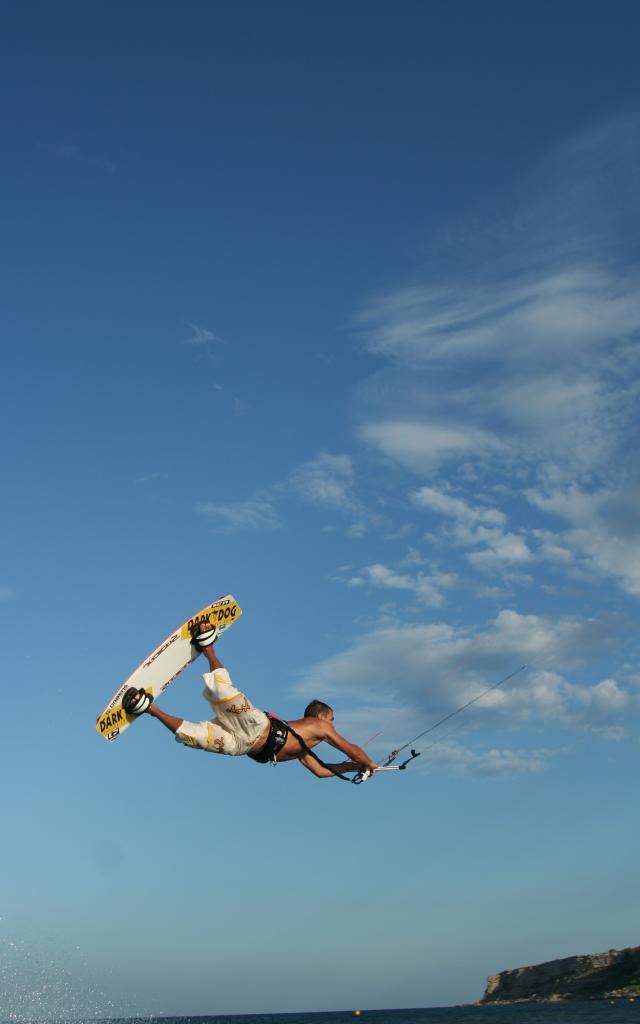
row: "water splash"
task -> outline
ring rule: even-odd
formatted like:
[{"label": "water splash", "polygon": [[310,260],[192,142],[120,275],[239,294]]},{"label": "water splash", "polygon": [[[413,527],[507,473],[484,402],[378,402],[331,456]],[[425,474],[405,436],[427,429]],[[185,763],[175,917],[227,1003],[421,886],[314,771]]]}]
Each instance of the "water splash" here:
[{"label": "water splash", "polygon": [[54,947],[50,949],[47,943],[39,943],[37,948],[23,940],[0,938],[0,1020],[5,1024],[56,1024],[73,1020],[79,1022],[108,1017],[115,1018],[121,1015],[122,1007],[118,1007],[96,982],[85,958],[78,947],[73,953]]}]

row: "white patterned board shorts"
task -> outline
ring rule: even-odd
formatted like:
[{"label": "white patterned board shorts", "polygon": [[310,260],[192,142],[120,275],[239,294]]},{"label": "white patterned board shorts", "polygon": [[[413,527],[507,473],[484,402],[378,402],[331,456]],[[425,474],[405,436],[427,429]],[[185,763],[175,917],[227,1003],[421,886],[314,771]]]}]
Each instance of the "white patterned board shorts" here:
[{"label": "white patterned board shorts", "polygon": [[220,668],[203,675],[205,685],[203,695],[215,713],[214,719],[194,723],[183,721],[175,735],[176,741],[188,746],[219,754],[236,756],[248,753],[269,723],[266,714],[253,706],[247,697],[233,686],[227,670]]}]

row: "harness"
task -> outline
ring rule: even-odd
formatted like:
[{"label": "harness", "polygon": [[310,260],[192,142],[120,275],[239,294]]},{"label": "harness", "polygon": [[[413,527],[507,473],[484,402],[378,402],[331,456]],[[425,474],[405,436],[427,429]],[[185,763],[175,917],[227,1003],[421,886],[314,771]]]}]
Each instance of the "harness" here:
[{"label": "harness", "polygon": [[265,743],[261,750],[254,754],[247,755],[257,762],[263,764],[270,763],[275,766],[277,754],[285,744],[290,730],[286,722],[267,712],[270,727],[269,734]]}]

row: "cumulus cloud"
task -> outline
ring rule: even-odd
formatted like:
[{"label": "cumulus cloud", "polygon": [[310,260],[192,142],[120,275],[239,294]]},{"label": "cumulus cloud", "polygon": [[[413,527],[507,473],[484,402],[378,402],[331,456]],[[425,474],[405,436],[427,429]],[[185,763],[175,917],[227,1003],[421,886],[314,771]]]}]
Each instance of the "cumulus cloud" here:
[{"label": "cumulus cloud", "polygon": [[508,573],[513,577],[513,569],[519,570],[526,564],[533,561],[535,557],[523,534],[505,530],[507,515],[495,507],[473,504],[451,493],[427,486],[413,492],[410,498],[416,508],[430,511],[445,520],[444,535],[454,547],[477,547],[475,551],[466,554],[467,561],[475,568],[483,572],[493,573],[499,571],[503,574]]},{"label": "cumulus cloud", "polygon": [[[587,728],[614,737],[624,726],[628,708],[640,708],[637,691],[609,678],[591,686],[573,683],[567,675],[610,650],[618,635],[619,623],[612,620],[583,620],[569,617],[554,619],[504,610],[482,628],[462,629],[444,623],[405,625],[385,624],[356,638],[347,649],[306,669],[293,692],[346,702],[352,722],[361,721],[360,735],[376,723],[386,731],[388,747],[403,743],[432,726],[437,720],[476,698],[505,675],[516,674],[474,703],[459,720],[462,731],[479,726],[511,730],[538,727],[570,730]],[[507,770],[517,770],[511,753],[494,759]],[[480,763],[469,755],[475,770],[480,771]],[[537,770],[546,762],[544,758],[536,760]],[[525,662],[530,666],[525,671],[517,668]],[[389,707],[397,709],[389,718]]]},{"label": "cumulus cloud", "polygon": [[383,454],[396,460],[410,470],[423,473],[431,473],[452,458],[484,457],[493,455],[505,449],[504,442],[484,429],[473,426],[465,426],[447,422],[431,422],[414,418],[392,418],[362,424],[359,432],[361,439],[378,448]]},{"label": "cumulus cloud", "polygon": [[[467,743],[453,736],[448,732],[437,731],[415,744],[420,749],[420,758],[412,766],[412,772],[442,770],[459,775],[487,778],[498,778],[512,775],[536,773],[546,770],[564,748],[524,747],[511,748],[505,743],[506,735],[498,748],[490,743],[483,745],[481,732],[471,736]],[[346,735],[353,736],[376,759],[383,763],[392,747],[418,734],[420,726],[432,724],[412,706],[386,703],[339,709],[339,727]],[[408,748],[397,759],[396,764],[410,753]]]},{"label": "cumulus cloud", "polygon": [[411,499],[417,508],[429,509],[443,516],[451,518],[456,521],[474,525],[481,524],[488,525],[492,527],[504,527],[507,517],[503,512],[496,508],[479,505],[473,506],[465,500],[450,493],[425,485],[411,494]]},{"label": "cumulus cloud", "polygon": [[526,495],[534,506],[568,523],[567,529],[555,532],[548,530],[541,535],[541,548],[546,557],[604,577],[613,577],[626,592],[635,596],[640,595],[640,480],[627,480],[616,488],[601,488],[595,491],[574,485],[548,492],[532,489]]},{"label": "cumulus cloud", "polygon": [[[543,771],[548,767],[551,760],[565,751],[565,747],[547,748],[518,746],[514,748],[507,745],[507,739],[515,730],[502,730],[501,745],[496,747],[476,721],[476,729],[463,719],[454,718],[440,728],[429,731],[438,721],[427,723],[427,735],[415,734],[418,720],[415,707],[391,707],[380,709],[374,707],[346,713],[340,712],[340,721],[347,719],[349,728],[360,726],[366,721],[370,729],[383,727],[380,733],[373,733],[368,748],[382,763],[389,754],[389,737],[411,737],[397,758],[396,764],[416,748],[421,759],[413,766],[413,770],[440,768],[462,774],[490,777]],[[360,733],[363,737],[366,731],[361,728]]]},{"label": "cumulus cloud", "polygon": [[493,571],[509,566],[519,566],[532,560],[533,556],[523,537],[512,533],[500,533],[496,532],[487,536],[488,546],[482,550],[467,554],[467,560],[476,567],[486,571]]},{"label": "cumulus cloud", "polygon": [[452,741],[448,741],[442,744],[434,744],[432,748],[425,752],[423,766],[450,768],[457,774],[494,778],[522,774],[538,773],[546,769],[558,752],[546,748],[524,749],[512,749],[507,747],[493,748],[482,750],[468,747]]},{"label": "cumulus cloud", "polygon": [[445,602],[443,591],[453,587],[457,579],[456,574],[450,573],[435,572],[428,574],[420,571],[415,575],[400,573],[380,563],[376,563],[364,567],[347,581],[353,587],[367,585],[378,588],[405,591],[412,593],[425,605],[433,607],[441,607]]}]

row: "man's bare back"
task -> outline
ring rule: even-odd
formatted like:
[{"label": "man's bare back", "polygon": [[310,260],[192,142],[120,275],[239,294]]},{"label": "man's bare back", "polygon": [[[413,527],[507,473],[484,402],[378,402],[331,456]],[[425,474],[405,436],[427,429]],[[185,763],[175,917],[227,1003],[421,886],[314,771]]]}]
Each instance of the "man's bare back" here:
[{"label": "man's bare back", "polygon": [[[357,771],[364,768],[374,771],[377,766],[369,757],[363,749],[344,738],[333,728],[334,714],[332,709],[328,708],[326,712],[300,719],[287,721],[289,732],[284,746],[276,755],[276,762],[298,760],[314,774],[320,777],[326,777],[348,771]],[[348,761],[337,764],[326,765],[308,752],[322,742],[326,742],[349,757]],[[264,742],[265,737],[261,737],[260,743]]]}]

